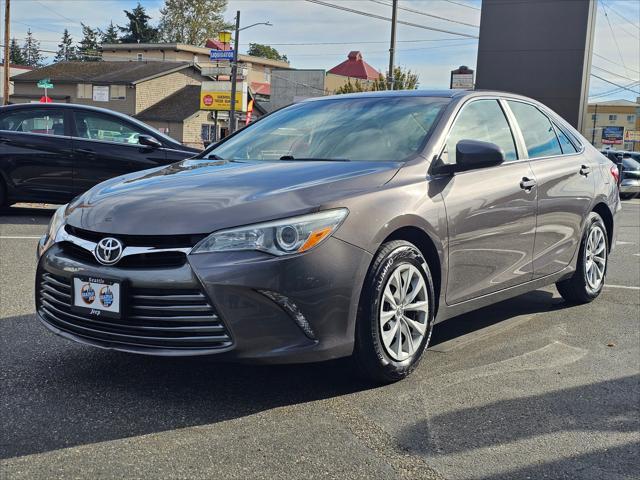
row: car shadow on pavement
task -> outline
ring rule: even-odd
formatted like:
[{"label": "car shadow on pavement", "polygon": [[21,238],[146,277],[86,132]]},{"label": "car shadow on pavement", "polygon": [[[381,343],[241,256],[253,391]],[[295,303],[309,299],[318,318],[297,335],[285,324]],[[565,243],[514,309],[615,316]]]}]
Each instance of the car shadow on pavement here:
[{"label": "car shadow on pavement", "polygon": [[[0,217],[11,217],[10,223],[13,225],[32,224],[38,224],[42,223],[46,224],[55,211],[55,208],[39,208],[19,207],[14,206],[10,207],[0,207]],[[29,218],[14,218],[16,217],[31,217]]]},{"label": "car shadow on pavement", "polygon": [[[371,384],[359,379],[354,373],[348,359],[314,364],[271,366],[223,363],[207,357],[149,357],[102,350],[76,344],[53,335],[31,315],[0,319],[0,387],[1,423],[0,458],[19,456],[79,445],[229,420],[281,406],[303,403],[347,394],[371,388]],[[435,327],[434,344],[501,322],[516,315],[560,308],[564,305],[549,292],[537,291],[481,310],[451,319]]]},{"label": "car shadow on pavement", "polygon": [[[453,410],[421,421],[404,430],[397,441],[412,453],[431,457],[468,455],[478,449],[489,451],[494,448],[518,449],[515,443],[528,439],[565,432],[601,432],[611,435],[637,432],[640,427],[638,404],[631,399],[640,397],[640,375],[631,375],[626,377],[552,391],[542,394],[506,399],[483,405]],[[492,476],[484,476],[480,478],[491,480],[525,478],[600,478],[602,472],[629,474],[639,471],[640,443],[633,441],[620,445],[614,445],[609,448],[596,448],[592,452],[571,456],[571,447],[565,452],[560,444],[549,448],[555,450],[554,459],[549,462],[537,462],[532,458],[531,465]],[[578,472],[584,469],[592,474],[584,476]],[[616,471],[612,472],[612,465],[616,466]]]}]

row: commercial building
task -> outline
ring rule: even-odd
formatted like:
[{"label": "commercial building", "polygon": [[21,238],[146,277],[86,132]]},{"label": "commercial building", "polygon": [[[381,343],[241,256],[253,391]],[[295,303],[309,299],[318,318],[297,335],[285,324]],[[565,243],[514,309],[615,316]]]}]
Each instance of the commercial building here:
[{"label": "commercial building", "polygon": [[[21,65],[10,64],[9,68],[10,70],[10,78],[33,70],[33,67]],[[4,90],[4,76],[0,74],[0,104],[2,104],[2,97]],[[14,92],[14,85],[13,81],[10,81],[9,92],[11,96]],[[4,64],[0,62],[0,67],[4,68]]]},{"label": "commercial building", "polygon": [[[595,146],[600,149],[609,147],[615,149],[640,151],[640,142],[633,142],[629,139],[640,137],[640,96],[635,102],[627,100],[615,100],[589,103],[583,125],[582,134]],[[629,132],[639,132],[634,134]]]}]

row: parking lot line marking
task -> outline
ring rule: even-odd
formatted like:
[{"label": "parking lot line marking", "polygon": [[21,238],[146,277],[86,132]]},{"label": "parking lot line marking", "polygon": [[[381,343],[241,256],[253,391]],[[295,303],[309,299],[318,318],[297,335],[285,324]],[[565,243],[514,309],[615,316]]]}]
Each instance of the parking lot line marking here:
[{"label": "parking lot line marking", "polygon": [[609,285],[605,284],[605,288],[614,288],[623,289],[640,290],[640,287],[636,286],[632,286],[616,285]]},{"label": "parking lot line marking", "polygon": [[41,236],[0,236],[0,239],[37,239],[41,238]]}]

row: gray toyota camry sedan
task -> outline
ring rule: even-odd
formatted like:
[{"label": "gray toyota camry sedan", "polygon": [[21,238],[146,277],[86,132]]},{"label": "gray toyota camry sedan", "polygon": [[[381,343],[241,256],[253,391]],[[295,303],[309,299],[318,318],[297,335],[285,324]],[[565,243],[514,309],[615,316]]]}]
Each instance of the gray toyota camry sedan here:
[{"label": "gray toyota camry sedan", "polygon": [[531,98],[497,92],[413,91],[358,94],[311,99],[276,111],[214,145],[196,158],[111,179],[94,187],[57,211],[39,244],[36,293],[38,318],[54,333],[86,345],[141,354],[169,356],[204,355],[259,362],[309,362],[351,356],[363,374],[379,382],[399,381],[415,368],[428,345],[433,323],[553,283],[568,303],[593,301],[604,287],[608,256],[615,244],[616,216],[620,209],[617,168],[559,116]]}]

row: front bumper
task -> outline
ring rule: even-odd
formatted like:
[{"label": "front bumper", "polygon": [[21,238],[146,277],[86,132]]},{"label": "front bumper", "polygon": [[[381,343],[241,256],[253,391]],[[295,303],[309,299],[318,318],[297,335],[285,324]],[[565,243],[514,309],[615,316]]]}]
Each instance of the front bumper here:
[{"label": "front bumper", "polygon": [[[317,248],[304,254],[288,257],[277,257],[257,252],[189,254],[181,265],[147,267],[137,265],[131,268],[100,265],[62,244],[54,244],[39,259],[36,282],[36,305],[39,319],[51,330],[68,339],[103,348],[142,354],[170,356],[215,355],[219,358],[274,363],[317,361],[347,356],[352,353],[357,305],[371,255],[363,250],[336,238],[330,238]],[[63,303],[53,303],[51,297],[60,302],[66,302],[65,286],[53,285],[59,292],[47,291],[51,279],[70,286],[73,276],[98,276],[120,281],[124,287],[122,318],[112,325],[104,318],[96,322],[68,310]],[[181,295],[194,297],[199,291],[204,299],[198,303],[193,298],[185,304],[199,304],[197,315],[187,309],[173,313],[179,306],[186,307]],[[170,327],[180,327],[190,333],[184,333]],[[153,305],[154,311],[147,311]]]}]

